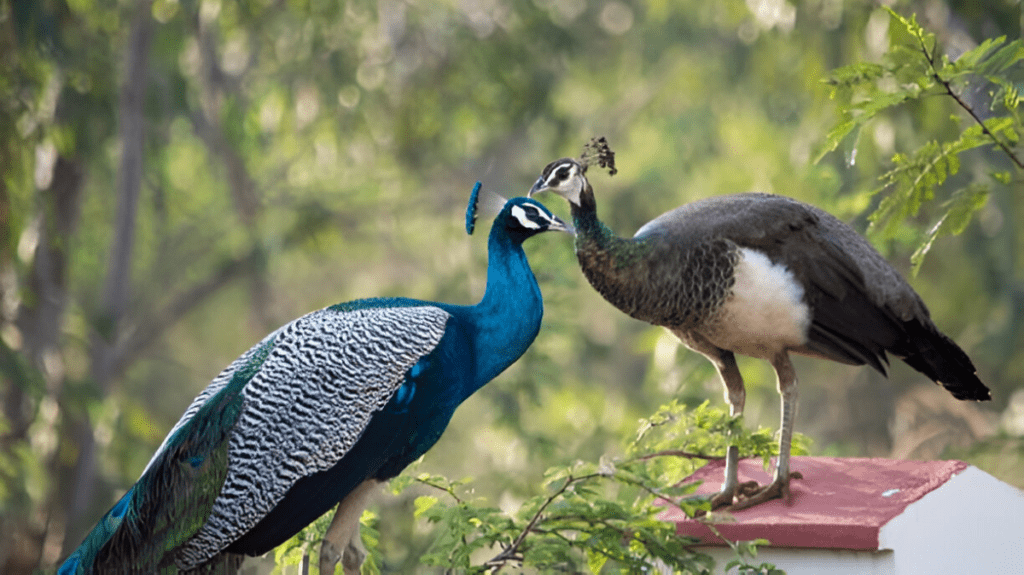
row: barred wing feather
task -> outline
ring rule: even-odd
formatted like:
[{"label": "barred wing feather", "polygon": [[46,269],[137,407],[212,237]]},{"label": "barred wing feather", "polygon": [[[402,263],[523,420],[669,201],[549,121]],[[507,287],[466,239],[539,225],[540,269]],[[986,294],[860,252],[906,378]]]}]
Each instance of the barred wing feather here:
[{"label": "barred wing feather", "polygon": [[[301,317],[267,337],[274,340],[269,355],[244,389],[244,406],[230,437],[228,448],[228,474],[203,528],[178,551],[177,564],[180,569],[191,569],[208,560],[259,522],[300,478],[332,468],[356,442],[374,414],[385,406],[401,385],[408,370],[440,343],[450,314],[439,308],[427,305],[415,307],[386,307],[343,310],[328,308]],[[231,375],[222,374],[209,385],[222,387]],[[200,397],[212,395],[209,388]]]}]

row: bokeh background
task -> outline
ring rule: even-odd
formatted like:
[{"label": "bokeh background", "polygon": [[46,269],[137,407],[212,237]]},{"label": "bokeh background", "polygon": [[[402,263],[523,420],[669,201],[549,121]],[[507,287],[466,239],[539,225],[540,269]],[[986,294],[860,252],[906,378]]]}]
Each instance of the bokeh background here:
[{"label": "bokeh background", "polygon": [[[835,66],[880,59],[889,47],[890,16],[875,2],[855,0],[446,0],[2,0],[0,9],[0,571],[11,575],[52,570],[135,479],[193,396],[232,359],[279,325],[312,309],[359,297],[397,295],[470,304],[483,295],[488,216],[473,237],[462,229],[465,202],[475,181],[505,196],[524,194],[549,160],[578,154],[588,137],[605,134],[616,152],[619,175],[591,174],[603,220],[624,236],[667,209],[709,195],[755,190],[789,195],[825,208],[861,230],[878,197],[870,195],[894,153],[958,134],[958,108],[947,98],[924,99],[879,116],[849,145],[813,163],[838,115],[824,80]],[[525,245],[545,297],[545,328],[524,358],[467,402],[418,469],[472,479],[477,492],[508,511],[536,492],[546,467],[619,454],[641,419],[669,400],[722,402],[721,386],[710,364],[662,330],[625,317],[595,294],[578,271],[568,235],[545,234]],[[894,364],[888,380],[867,369],[798,359],[802,400],[796,428],[813,439],[812,454],[964,459],[1006,481],[1024,487],[1024,363],[1021,184],[995,188],[989,202],[961,236],[939,240],[912,283],[929,305],[936,323],[972,355],[995,400],[985,405],[962,404],[903,364]],[[952,56],[988,38],[1022,33],[1019,1],[886,1],[901,14],[914,14]],[[410,573],[431,539],[429,524],[412,519],[412,495],[381,494],[377,501],[385,572]],[[748,383],[747,426],[779,424],[773,371],[762,361],[740,362]],[[939,210],[935,203],[876,246],[901,270]],[[959,183],[1010,164],[996,152],[982,148],[964,155]],[[539,199],[567,218],[565,202],[550,195]],[[970,96],[984,108],[984,86]]]}]

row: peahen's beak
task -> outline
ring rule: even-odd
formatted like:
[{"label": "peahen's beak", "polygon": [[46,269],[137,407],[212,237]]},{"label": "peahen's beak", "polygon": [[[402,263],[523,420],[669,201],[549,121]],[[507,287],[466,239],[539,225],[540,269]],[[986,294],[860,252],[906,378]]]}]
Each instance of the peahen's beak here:
[{"label": "peahen's beak", "polygon": [[535,194],[546,190],[547,189],[544,185],[543,177],[538,179],[528,192],[527,197],[531,197]]}]

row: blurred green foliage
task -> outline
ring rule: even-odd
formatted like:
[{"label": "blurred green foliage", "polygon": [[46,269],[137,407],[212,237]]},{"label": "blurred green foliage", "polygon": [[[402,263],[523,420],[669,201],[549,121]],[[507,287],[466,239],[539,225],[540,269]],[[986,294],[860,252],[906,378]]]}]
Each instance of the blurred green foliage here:
[{"label": "blurred green foliage", "polygon": [[[606,135],[617,152],[618,177],[594,177],[601,217],[622,236],[678,204],[710,195],[754,190],[785,194],[823,207],[862,230],[874,224],[873,242],[899,267],[910,272],[915,250],[930,249],[912,280],[939,326],[970,353],[995,399],[985,406],[960,404],[904,365],[894,365],[888,381],[866,370],[800,359],[801,405],[796,428],[814,439],[814,454],[931,458],[959,456],[1006,481],[1022,486],[1024,419],[1024,258],[1018,140],[1019,41],[1021,20],[1016,2],[895,1],[894,12],[862,0],[627,1],[623,0],[497,0],[438,2],[411,0],[0,0],[0,362],[0,570],[9,574],[51,569],[134,480],[192,397],[224,366],[275,327],[309,310],[358,297],[399,295],[469,304],[482,295],[485,278],[485,240],[462,234],[463,205],[474,180],[506,196],[524,193],[548,161],[576,153],[592,135]],[[663,404],[721,403],[721,386],[710,363],[682,349],[671,334],[621,315],[594,293],[579,274],[569,239],[545,234],[525,246],[545,296],[545,327],[527,355],[461,407],[444,437],[410,476],[473,477],[450,485],[501,524],[516,525],[566,481],[564,475],[544,485],[548,468],[580,475],[633,456],[622,440]],[[104,310],[122,172],[125,87],[140,11],[149,31],[144,75],[128,85],[142,87],[143,165],[125,313],[112,318]],[[420,560],[440,553],[441,530],[427,519],[455,506],[438,489],[413,480],[399,495],[380,495],[370,510],[375,568],[384,573],[440,572]],[[739,364],[749,384],[745,428],[779,424],[774,378],[766,363],[744,360]],[[98,334],[115,343],[112,377],[95,377]],[[650,473],[685,474],[680,460],[657,458]],[[581,572],[604,559],[576,554]]]},{"label": "blurred green foliage", "polygon": [[[1004,153],[1018,170],[1024,169],[1024,161],[1015,150],[1024,127],[1017,111],[1020,102],[1019,63],[1024,57],[1024,40],[1006,41],[1005,36],[986,40],[953,60],[946,54],[940,55],[936,36],[922,28],[913,16],[907,19],[886,6],[895,27],[891,47],[883,56],[883,63],[861,62],[834,70],[829,80],[833,98],[838,100],[844,120],[831,131],[817,161],[849,137],[848,158],[854,159],[861,129],[880,113],[911,101],[937,96],[950,97],[971,119],[957,137],[946,141],[929,141],[914,152],[898,152],[892,157],[893,168],[881,176],[882,186],[872,193],[888,192],[870,216],[869,234],[891,239],[905,220],[916,216],[924,203],[935,199],[936,188],[960,172],[960,154],[981,146],[990,146]],[[985,176],[977,173],[962,187],[949,194],[936,223],[931,227],[911,257],[914,273],[919,270],[925,255],[940,236],[961,234],[975,214],[987,204],[991,180],[1007,186],[1015,176],[1009,171],[1001,170]],[[988,89],[987,101],[978,101],[962,94],[981,88]]]}]

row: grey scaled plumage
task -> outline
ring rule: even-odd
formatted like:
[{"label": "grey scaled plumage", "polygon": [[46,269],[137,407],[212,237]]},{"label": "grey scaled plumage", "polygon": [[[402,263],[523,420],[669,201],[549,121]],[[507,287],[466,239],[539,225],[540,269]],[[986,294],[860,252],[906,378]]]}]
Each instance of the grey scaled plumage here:
[{"label": "grey scaled plumage", "polygon": [[796,374],[787,354],[796,353],[854,365],[868,365],[885,374],[889,352],[947,389],[958,400],[990,400],[990,395],[967,355],[935,326],[919,296],[867,241],[848,226],[823,210],[784,196],[750,193],[708,198],[679,207],[643,225],[633,238],[620,238],[598,219],[594,192],[585,172],[594,159],[614,170],[614,158],[603,139],[589,145],[583,160],[564,158],[547,165],[528,195],[550,191],[568,200],[576,229],[576,252],[583,274],[604,298],[629,316],[668,328],[688,347],[704,355],[715,365],[725,385],[732,415],[742,414],[745,398],[744,382],[735,362],[736,353],[770,361],[777,374],[782,403],[780,454],[773,483],[752,496],[737,500],[737,451],[734,445],[728,449],[725,484],[711,504],[739,509],[788,493],[790,444],[797,403]]}]

